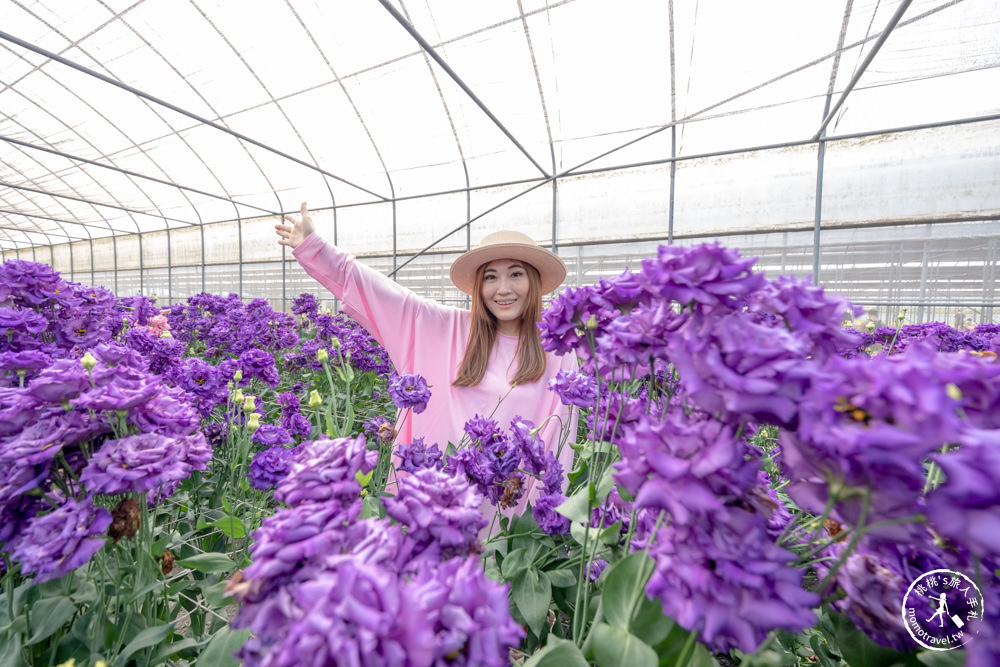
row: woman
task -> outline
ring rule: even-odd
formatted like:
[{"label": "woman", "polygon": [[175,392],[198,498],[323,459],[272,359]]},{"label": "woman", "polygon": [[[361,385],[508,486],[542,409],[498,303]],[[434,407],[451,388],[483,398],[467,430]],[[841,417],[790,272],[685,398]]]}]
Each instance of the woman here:
[{"label": "woman", "polygon": [[[537,322],[541,319],[542,296],[556,289],[567,275],[563,260],[520,232],[504,231],[485,236],[480,246],[460,256],[451,267],[450,276],[455,286],[472,297],[471,311],[448,307],[422,298],[317,236],[306,202],[302,203],[300,217],[284,216],[284,224],[275,225],[280,244],[290,247],[303,269],[343,302],[343,310],[365,327],[387,350],[398,372],[420,374],[426,379],[433,394],[424,412],[412,415],[401,425],[397,442],[408,443],[421,436],[427,445],[438,443],[443,451],[449,441],[458,445],[464,434],[464,423],[478,414],[495,420],[504,430],[518,416],[539,426],[553,415],[540,434],[551,452],[558,447],[559,432],[569,413],[556,394],[548,390],[548,381],[563,369],[577,369],[577,359],[571,355],[560,357],[542,350]],[[571,469],[573,451],[567,444],[558,455],[566,473]],[[534,480],[529,478],[525,494],[514,511],[523,512],[526,503],[539,495],[531,492]],[[575,435],[575,418],[568,431]]]}]

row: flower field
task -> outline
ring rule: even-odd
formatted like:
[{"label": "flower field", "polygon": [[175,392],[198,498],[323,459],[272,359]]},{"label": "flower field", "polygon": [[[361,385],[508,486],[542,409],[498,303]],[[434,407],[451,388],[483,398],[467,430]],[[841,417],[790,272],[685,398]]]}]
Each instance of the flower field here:
[{"label": "flower field", "polygon": [[[1000,326],[985,324],[964,332],[941,323],[909,324],[902,313],[892,327],[861,331],[841,325],[861,310],[805,280],[754,273],[754,260],[715,243],[689,247],[664,246],[637,269],[586,287],[565,289],[546,306],[540,326],[545,349],[580,358],[580,372],[562,372],[549,386],[578,415],[553,444],[539,439],[541,424],[469,414],[461,442],[398,442],[399,425],[436,397],[420,375],[398,375],[380,345],[346,315],[319,312],[314,296],[302,294],[288,315],[264,302],[201,294],[162,310],[152,299],[66,281],[46,265],[14,259],[0,266],[0,667],[48,665],[342,665],[711,666],[993,666],[1000,659]],[[959,574],[980,594],[958,612]],[[933,572],[951,573],[926,587],[911,585]],[[562,469],[557,452],[573,449],[573,469]],[[539,480],[517,514],[529,477]]]}]

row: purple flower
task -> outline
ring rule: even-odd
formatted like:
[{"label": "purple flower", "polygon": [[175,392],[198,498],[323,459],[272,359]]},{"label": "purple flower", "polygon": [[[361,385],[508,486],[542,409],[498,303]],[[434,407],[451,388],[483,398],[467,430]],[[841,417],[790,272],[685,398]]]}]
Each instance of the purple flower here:
[{"label": "purple flower", "polygon": [[394,519],[407,527],[406,537],[417,545],[417,553],[432,545],[444,552],[440,558],[448,558],[458,555],[468,555],[477,543],[478,532],[489,523],[480,509],[483,498],[464,476],[450,474],[434,469],[422,468],[399,480],[399,490],[397,496],[384,499],[387,514]]},{"label": "purple flower", "polygon": [[277,369],[273,355],[261,349],[250,349],[243,352],[239,358],[239,365],[243,372],[245,380],[254,377],[258,378],[269,386],[274,387],[280,383],[280,375]]},{"label": "purple flower", "polygon": [[46,514],[30,519],[16,538],[11,550],[12,557],[20,562],[24,573],[35,574],[34,583],[40,583],[61,577],[86,563],[105,543],[104,534],[113,520],[107,509],[95,507],[89,499],[79,501],[70,497],[58,508]]},{"label": "purple flower", "polygon": [[395,375],[389,382],[388,391],[395,405],[401,409],[412,408],[414,413],[419,414],[423,412],[431,396],[426,380],[422,376],[413,374]]},{"label": "purple flower", "polygon": [[362,488],[355,477],[356,473],[366,474],[373,469],[377,461],[378,451],[367,451],[365,437],[359,436],[355,438],[322,439],[302,442],[290,462],[288,474],[277,486],[275,497],[290,506],[295,506],[305,502],[334,500],[346,506],[358,498]]},{"label": "purple flower", "polygon": [[469,436],[473,442],[489,443],[496,439],[503,437],[498,423],[494,420],[490,419],[476,413],[473,418],[467,421],[464,426],[464,430]]},{"label": "purple flower", "polygon": [[286,429],[279,425],[267,424],[261,424],[251,437],[251,441],[259,445],[263,448],[269,448],[292,443],[293,441],[291,436]]},{"label": "purple flower", "polygon": [[420,602],[399,580],[395,573],[380,566],[357,559],[344,560],[333,572],[326,572],[291,589],[285,609],[292,611],[291,622],[282,628],[288,633],[268,651],[273,655],[266,657],[243,650],[238,655],[248,667],[259,665],[339,664],[350,665],[430,665],[433,652],[433,633],[426,618],[419,612]]},{"label": "purple flower", "polygon": [[585,408],[594,408],[598,393],[597,379],[591,375],[565,369],[559,371],[557,375],[548,382],[549,389],[557,394],[564,405],[572,405]]},{"label": "purple flower", "polygon": [[969,430],[961,436],[959,450],[931,456],[944,473],[946,481],[927,495],[925,513],[939,534],[968,549],[975,555],[981,557],[1000,553],[1000,477],[1000,430]]},{"label": "purple flower", "polygon": [[437,444],[427,446],[422,437],[417,437],[408,445],[401,445],[397,448],[395,453],[399,458],[397,469],[408,472],[414,472],[420,469],[429,468],[440,470],[444,464],[442,455]]},{"label": "purple flower", "polygon": [[623,460],[616,463],[615,480],[636,499],[636,507],[648,507],[668,510],[672,522],[686,524],[698,521],[708,513],[721,510],[726,504],[742,497],[746,489],[754,485],[758,466],[756,461],[746,461],[748,450],[742,440],[736,437],[732,426],[695,412],[688,415],[679,409],[671,409],[661,421],[644,415],[619,441]]},{"label": "purple flower", "polygon": [[[968,426],[958,415],[959,401],[949,393],[937,370],[924,356],[926,351],[916,347],[902,354],[864,359],[829,359],[819,370],[801,404],[798,429],[780,432],[783,474],[789,479],[787,493],[800,507],[818,514],[824,511],[831,489],[837,490],[836,504],[829,516],[840,523],[857,527],[862,509],[861,498],[868,497],[868,523],[896,520],[911,517],[925,485],[924,459],[957,436]],[[877,529],[877,535],[892,540],[910,540],[918,526],[912,523],[896,523]]]},{"label": "purple flower", "polygon": [[560,493],[550,493],[540,496],[534,503],[532,509],[534,519],[541,529],[548,535],[566,534],[570,529],[570,520],[557,512],[556,508],[568,498]]},{"label": "purple flower", "polygon": [[657,566],[645,589],[649,596],[658,599],[665,614],[690,631],[713,650],[726,651],[734,647],[746,652],[753,652],[772,630],[781,629],[797,632],[815,624],[816,618],[812,610],[819,602],[817,596],[802,589],[803,571],[788,565],[795,558],[791,553],[775,545],[767,534],[766,521],[762,516],[733,507],[728,510],[724,521],[715,520],[710,516],[690,524],[664,522],[649,550]]},{"label": "purple flower", "polygon": [[719,306],[734,308],[744,297],[763,286],[765,279],[763,274],[754,274],[751,270],[757,258],[743,258],[736,250],[724,248],[718,243],[705,244],[688,247],[664,245],[659,246],[657,257],[643,260],[641,270],[637,276],[638,283],[651,293],[667,300],[679,302],[682,306],[697,304],[704,309]]},{"label": "purple flower", "polygon": [[500,667],[510,664],[510,648],[517,646],[525,634],[521,627],[510,618],[507,586],[488,580],[477,557],[464,558],[455,558],[442,563],[437,568],[423,568],[410,586],[413,598],[420,601],[421,614],[434,632],[432,665],[463,667]]},{"label": "purple flower", "polygon": [[42,370],[31,382],[28,386],[28,394],[39,402],[58,403],[74,398],[92,386],[88,375],[78,359],[58,359],[47,368]]},{"label": "purple flower", "polygon": [[143,431],[175,436],[189,435],[197,430],[200,420],[200,414],[192,405],[188,395],[180,389],[169,387],[160,387],[159,391],[146,403],[135,406],[129,413],[128,421]]},{"label": "purple flower", "polygon": [[42,407],[42,402],[30,395],[26,389],[0,387],[0,436],[6,436],[18,433],[27,425],[33,423]]},{"label": "purple flower", "polygon": [[304,314],[310,319],[315,318],[318,312],[319,305],[314,295],[310,293],[303,293],[296,297],[293,302],[292,313],[298,315]]},{"label": "purple flower", "polygon": [[284,478],[288,471],[288,464],[293,454],[293,450],[277,445],[256,454],[250,464],[248,475],[250,485],[254,488],[260,490],[266,490],[271,488]]},{"label": "purple flower", "polygon": [[144,493],[186,478],[194,469],[207,470],[206,462],[211,458],[211,450],[201,433],[180,437],[170,437],[154,433],[142,433],[107,441],[92,457],[81,473],[80,480],[89,492],[113,495],[124,493]]}]

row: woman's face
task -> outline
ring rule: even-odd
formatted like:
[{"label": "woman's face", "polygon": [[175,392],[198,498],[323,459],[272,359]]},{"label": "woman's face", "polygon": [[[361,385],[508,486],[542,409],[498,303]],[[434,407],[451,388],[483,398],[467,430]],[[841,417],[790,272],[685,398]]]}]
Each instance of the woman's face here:
[{"label": "woman's face", "polygon": [[508,335],[518,335],[521,319],[528,305],[529,281],[524,265],[520,261],[511,259],[499,259],[491,262],[485,266],[482,283],[481,296],[487,308],[497,318],[497,329],[500,333]]}]

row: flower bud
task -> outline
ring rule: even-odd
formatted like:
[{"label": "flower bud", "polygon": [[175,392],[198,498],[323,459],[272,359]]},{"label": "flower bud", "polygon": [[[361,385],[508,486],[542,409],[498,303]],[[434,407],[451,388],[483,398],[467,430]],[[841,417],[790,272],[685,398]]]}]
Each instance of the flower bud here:
[{"label": "flower bud", "polygon": [[873,321],[869,321],[866,326],[866,330],[870,333],[874,331],[875,329],[875,325]]},{"label": "flower bud", "polygon": [[596,315],[592,314],[588,319],[585,324],[585,328],[589,330],[593,330],[597,329],[598,325],[598,321]]},{"label": "flower bud", "polygon": [[91,371],[95,366],[97,362],[96,358],[88,351],[83,356],[81,359],[81,362],[83,366],[87,371]]},{"label": "flower bud", "polygon": [[339,350],[341,347],[341,342],[340,342],[338,337],[334,336],[333,338],[332,336],[332,347],[335,349]]},{"label": "flower bud", "polygon": [[251,395],[245,397],[242,408],[244,413],[248,414],[252,412],[256,409],[255,401],[255,397]]},{"label": "flower bud", "polygon": [[317,359],[319,363],[324,364],[328,362],[329,356],[327,349],[321,348],[316,352]]},{"label": "flower bud", "polygon": [[242,380],[243,376],[242,369],[237,369],[234,374],[233,376],[233,380],[238,383]]},{"label": "flower bud", "polygon": [[244,397],[243,393],[241,389],[237,388],[231,395],[231,400],[234,405],[242,405],[244,401]]},{"label": "flower bud", "polygon": [[963,396],[962,392],[958,386],[953,383],[947,383],[946,388],[946,392],[949,397],[957,401],[961,400]]},{"label": "flower bud", "polygon": [[318,391],[314,389],[310,392],[309,396],[308,405],[311,408],[319,408],[322,404],[322,400]]},{"label": "flower bud", "polygon": [[259,421],[260,417],[259,413],[254,412],[247,415],[246,425],[246,429],[248,433],[253,433],[259,429],[260,425]]}]

